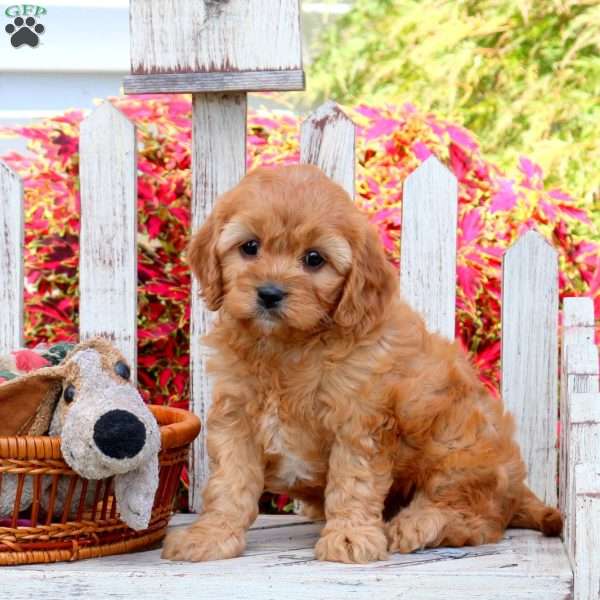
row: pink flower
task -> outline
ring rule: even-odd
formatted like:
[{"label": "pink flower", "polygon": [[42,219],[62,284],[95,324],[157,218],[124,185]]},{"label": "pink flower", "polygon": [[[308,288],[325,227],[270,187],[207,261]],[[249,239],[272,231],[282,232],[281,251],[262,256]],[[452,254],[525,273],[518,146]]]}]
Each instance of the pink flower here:
[{"label": "pink flower", "polygon": [[460,127],[453,125],[447,125],[447,131],[452,141],[470,150],[476,150],[478,146],[474,139],[472,138],[466,130]]},{"label": "pink flower", "polygon": [[527,179],[542,179],[543,176],[542,171],[540,166],[534,163],[526,157],[520,156],[519,163],[520,169]]},{"label": "pink flower", "polygon": [[517,197],[513,189],[513,181],[503,178],[499,178],[499,188],[493,196],[491,201],[490,208],[490,212],[509,211],[516,205]]},{"label": "pink flower", "polygon": [[476,271],[472,268],[464,266],[457,266],[457,277],[459,285],[462,289],[468,299],[473,300],[475,299],[478,290],[480,286],[480,282]]},{"label": "pink flower", "polygon": [[477,209],[471,211],[466,213],[459,222],[459,231],[460,229],[459,242],[459,246],[467,245],[481,235],[483,225],[480,213]]},{"label": "pink flower", "polygon": [[429,149],[423,142],[417,142],[412,145],[411,149],[417,158],[422,162],[423,162],[433,154]]}]

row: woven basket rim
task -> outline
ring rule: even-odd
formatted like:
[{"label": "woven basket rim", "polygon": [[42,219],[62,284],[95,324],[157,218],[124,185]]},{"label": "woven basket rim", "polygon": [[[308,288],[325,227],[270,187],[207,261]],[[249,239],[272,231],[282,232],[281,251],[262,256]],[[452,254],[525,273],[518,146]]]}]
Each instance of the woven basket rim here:
[{"label": "woven basket rim", "polygon": [[[157,405],[148,405],[160,425],[161,439],[161,450],[167,450],[186,446],[194,440],[200,431],[201,427],[200,419],[194,414],[189,411],[179,408]],[[0,458],[9,459],[45,459],[62,460],[62,454],[60,448],[60,438],[45,436],[0,436]]]}]

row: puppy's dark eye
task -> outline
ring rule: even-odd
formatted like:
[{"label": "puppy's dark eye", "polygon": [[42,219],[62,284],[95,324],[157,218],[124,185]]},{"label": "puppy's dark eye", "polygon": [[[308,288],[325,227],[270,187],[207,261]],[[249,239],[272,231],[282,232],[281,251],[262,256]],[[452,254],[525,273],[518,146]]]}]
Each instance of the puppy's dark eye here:
[{"label": "puppy's dark eye", "polygon": [[128,365],[122,361],[118,361],[115,365],[114,370],[117,375],[125,380],[130,380],[130,369]]},{"label": "puppy's dark eye", "polygon": [[75,396],[75,389],[74,385],[70,384],[64,389],[63,395],[64,399],[67,404],[69,404],[74,400]]},{"label": "puppy's dark eye", "polygon": [[249,240],[240,246],[240,250],[243,255],[248,256],[256,256],[258,252],[260,244],[257,240]]},{"label": "puppy's dark eye", "polygon": [[309,250],[303,258],[303,263],[311,269],[317,269],[321,267],[325,262],[325,260],[322,255],[318,252],[314,250]]}]

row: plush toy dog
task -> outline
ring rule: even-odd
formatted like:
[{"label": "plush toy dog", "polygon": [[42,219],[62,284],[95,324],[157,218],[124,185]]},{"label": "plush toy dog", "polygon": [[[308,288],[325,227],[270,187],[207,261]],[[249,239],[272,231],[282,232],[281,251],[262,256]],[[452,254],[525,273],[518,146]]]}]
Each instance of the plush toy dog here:
[{"label": "plush toy dog", "polygon": [[[160,432],[157,422],[130,381],[130,368],[121,354],[106,340],[98,338],[72,347],[62,362],[54,366],[46,366],[24,374],[22,366],[49,364],[60,361],[68,347],[55,348],[43,353],[25,351],[25,357],[16,353],[0,362],[0,393],[0,436],[27,435],[61,436],[61,450],[65,460],[72,469],[86,479],[101,479],[114,476],[115,495],[120,518],[133,529],[139,530],[148,526],[158,481],[158,454],[160,447]],[[12,514],[17,484],[17,476],[4,474],[0,494],[0,517]],[[32,483],[30,479],[24,485],[19,509],[27,509],[32,503]],[[55,511],[62,510],[62,501],[66,495],[67,481],[62,481],[58,488]],[[47,506],[48,494],[42,493],[41,504]],[[45,488],[50,484],[48,476]]]}]

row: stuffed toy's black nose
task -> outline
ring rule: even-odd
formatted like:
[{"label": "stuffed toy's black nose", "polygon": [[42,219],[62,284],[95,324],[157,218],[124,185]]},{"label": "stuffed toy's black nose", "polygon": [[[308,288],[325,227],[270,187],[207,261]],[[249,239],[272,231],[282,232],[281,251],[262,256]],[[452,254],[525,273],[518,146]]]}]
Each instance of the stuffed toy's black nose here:
[{"label": "stuffed toy's black nose", "polygon": [[282,289],[277,286],[270,284],[268,284],[257,288],[258,303],[266,309],[274,308],[278,306],[285,296],[286,294]]},{"label": "stuffed toy's black nose", "polygon": [[115,409],[103,414],[97,421],[94,427],[93,439],[102,453],[109,457],[118,459],[131,458],[138,454],[145,444],[146,436],[145,426],[135,415],[128,411],[119,409]]}]

